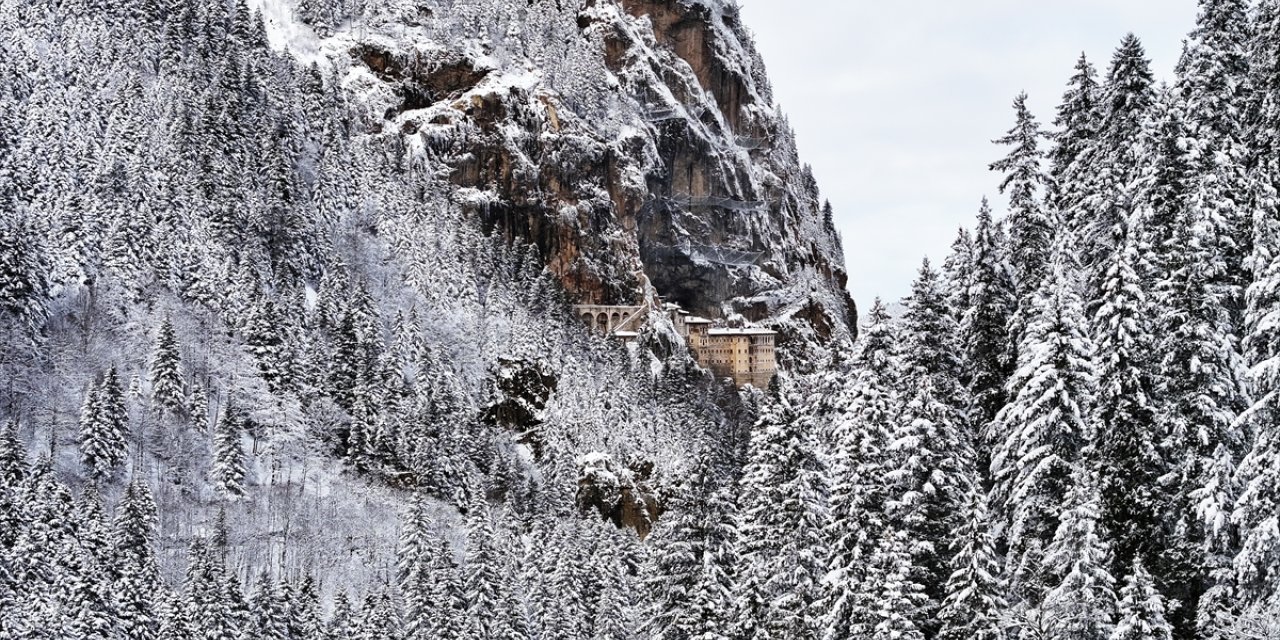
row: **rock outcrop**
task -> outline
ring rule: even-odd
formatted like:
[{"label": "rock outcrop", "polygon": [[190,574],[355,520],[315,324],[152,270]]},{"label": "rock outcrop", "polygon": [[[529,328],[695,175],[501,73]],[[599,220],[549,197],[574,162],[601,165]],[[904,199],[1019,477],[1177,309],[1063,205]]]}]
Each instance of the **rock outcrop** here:
[{"label": "rock outcrop", "polygon": [[647,463],[642,463],[624,467],[605,454],[591,453],[579,459],[579,485],[576,499],[578,507],[583,515],[595,514],[619,527],[632,529],[642,538],[646,538],[663,512],[661,501],[656,491],[647,485],[654,465]]},{"label": "rock outcrop", "polygon": [[761,61],[733,5],[685,0],[586,0],[578,6],[525,2],[499,8],[478,0],[422,1],[416,11],[367,16],[358,31],[338,32],[325,45],[333,58],[348,65],[344,83],[367,97],[370,129],[401,137],[413,160],[440,178],[449,206],[462,206],[487,230],[511,240],[536,243],[549,268],[577,301],[599,304],[629,303],[652,292],[711,318],[738,315],[777,327],[794,349],[851,337],[857,313],[847,293],[839,237],[822,219],[818,187],[797,154],[793,135],[774,103]]}]

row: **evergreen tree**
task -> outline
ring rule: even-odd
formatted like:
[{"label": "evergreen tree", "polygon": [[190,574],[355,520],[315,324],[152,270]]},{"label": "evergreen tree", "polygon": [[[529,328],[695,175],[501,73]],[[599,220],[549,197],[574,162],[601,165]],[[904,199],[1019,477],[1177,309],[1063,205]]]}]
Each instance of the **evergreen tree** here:
[{"label": "evergreen tree", "polygon": [[688,485],[682,490],[674,517],[661,519],[647,542],[651,547],[652,570],[645,586],[655,606],[648,617],[647,636],[659,640],[681,640],[710,637],[723,632],[732,620],[731,581],[735,557],[733,548],[736,532],[729,488],[716,486],[716,476],[708,455],[702,455]]},{"label": "evergreen tree", "polygon": [[113,588],[118,606],[117,614],[121,622],[122,630],[132,639],[149,640],[159,633],[161,625],[160,615],[156,610],[156,596],[160,591],[161,582],[154,547],[158,522],[157,507],[146,484],[136,478],[128,485],[116,511],[112,543],[115,582]]},{"label": "evergreen tree", "polygon": [[41,329],[48,314],[50,284],[48,280],[49,267],[45,258],[45,252],[39,242],[36,228],[17,213],[5,210],[3,192],[0,192],[0,312],[10,316],[16,324],[33,333]]},{"label": "evergreen tree", "polygon": [[[354,615],[349,596],[345,591],[339,591],[334,600],[333,610],[327,626],[328,638],[352,638],[354,631]],[[411,638],[417,637],[410,634]]]},{"label": "evergreen tree", "polygon": [[[974,257],[974,239],[967,229],[961,227],[951,247],[951,251],[944,263],[942,269],[946,288],[949,293],[948,303],[953,317],[958,324],[963,320],[971,305],[970,297]],[[968,383],[966,370],[963,380]]]},{"label": "evergreen tree", "polygon": [[399,577],[404,584],[415,584],[418,577],[417,573],[424,569],[423,562],[429,561],[433,551],[426,497],[419,493],[413,499],[400,530],[399,551],[397,557]]},{"label": "evergreen tree", "polygon": [[254,637],[264,640],[285,640],[288,636],[288,618],[275,583],[265,571],[259,575],[250,604],[250,628]]},{"label": "evergreen tree", "polygon": [[302,579],[290,587],[290,596],[288,600],[288,637],[295,640],[317,639],[323,640],[325,632],[325,626],[322,619],[322,609],[316,583],[310,575],[306,575]]},{"label": "evergreen tree", "polygon": [[[1253,18],[1253,35],[1249,51],[1249,88],[1252,94],[1252,117],[1247,137],[1254,163],[1251,176],[1255,184],[1252,192],[1254,211],[1254,237],[1256,241],[1260,232],[1268,237],[1273,237],[1277,206],[1276,197],[1280,183],[1280,93],[1280,5],[1274,0],[1261,0],[1256,6]],[[1255,275],[1259,267],[1256,257],[1252,265]],[[1259,222],[1264,228],[1259,230]]]},{"label": "evergreen tree", "polygon": [[92,387],[87,397],[81,413],[79,425],[81,457],[82,462],[92,476],[101,479],[109,476],[123,463],[127,454],[128,418],[124,403],[124,392],[114,365],[105,374],[101,383]]},{"label": "evergreen tree", "polygon": [[[1055,143],[1049,153],[1050,165],[1049,174],[1052,206],[1058,211],[1070,215],[1080,209],[1082,195],[1079,189],[1085,182],[1082,172],[1094,147],[1102,119],[1102,89],[1098,82],[1096,69],[1082,52],[1058,109],[1054,123],[1058,130],[1053,136]],[[1063,221],[1068,229],[1078,228],[1079,222],[1069,218]]]},{"label": "evergreen tree", "polygon": [[496,535],[488,505],[480,497],[469,507],[468,517],[466,562],[463,577],[463,589],[469,626],[469,637],[484,638],[498,637],[502,621],[495,615],[505,603],[502,594],[504,590],[500,550],[496,548]]},{"label": "evergreen tree", "polygon": [[194,637],[193,625],[190,619],[181,594],[176,593],[167,597],[163,597],[156,607],[159,624],[155,640],[188,640]]},{"label": "evergreen tree", "polygon": [[244,494],[246,473],[244,448],[241,441],[244,430],[244,419],[238,406],[228,399],[214,434],[214,456],[212,468],[212,479],[220,494],[227,498],[234,498]]},{"label": "evergreen tree", "polygon": [[1044,558],[1047,571],[1060,579],[1057,585],[1046,594],[1043,604],[1049,628],[1049,637],[1054,640],[1106,640],[1111,634],[1117,609],[1114,579],[1109,570],[1109,550],[1100,533],[1098,500],[1087,479],[1078,474],[1077,482],[1067,501],[1068,506]]},{"label": "evergreen tree", "polygon": [[1141,166],[1138,160],[1138,144],[1146,121],[1156,100],[1153,75],[1143,46],[1136,36],[1128,34],[1115,53],[1103,90],[1102,118],[1095,142],[1079,175],[1081,183],[1077,209],[1069,212],[1068,217],[1079,225],[1075,229],[1091,301],[1096,298],[1101,275],[1099,271],[1114,250],[1114,230],[1135,208],[1133,188]]},{"label": "evergreen tree", "polygon": [[[1253,253],[1251,259],[1253,274],[1252,283],[1246,291],[1246,312],[1244,318],[1244,347],[1255,401],[1241,417],[1242,422],[1253,427],[1254,440],[1237,471],[1240,492],[1235,502],[1232,520],[1240,529],[1240,547],[1234,559],[1234,580],[1243,595],[1253,603],[1268,597],[1280,587],[1280,535],[1277,531],[1276,511],[1280,506],[1280,433],[1277,429],[1277,391],[1280,387],[1280,292],[1280,217],[1277,213],[1274,191],[1264,187],[1268,194],[1255,217]],[[1261,25],[1265,33],[1280,28],[1280,15]],[[1273,98],[1264,98],[1264,115],[1272,108]]]},{"label": "evergreen tree", "polygon": [[811,441],[814,429],[810,418],[785,398],[767,410],[753,430],[750,459],[743,475],[741,508],[744,522],[739,547],[744,571],[739,582],[739,629],[759,640],[786,638],[800,640],[817,637],[820,617],[817,607],[821,594],[820,582],[826,571],[814,550],[822,547],[821,536],[826,515],[824,470]]},{"label": "evergreen tree", "polygon": [[[224,567],[221,587],[222,601],[225,605],[228,619],[233,629],[238,629],[242,636],[253,629],[253,619],[250,604],[246,597],[240,581],[236,573],[232,572],[226,572]],[[225,555],[225,542],[222,546]]]},{"label": "evergreen tree", "polygon": [[1194,152],[1186,142],[1190,134],[1185,101],[1174,90],[1161,91],[1152,109],[1151,120],[1140,143],[1143,150],[1141,161],[1147,168],[1139,185],[1138,196],[1143,218],[1140,222],[1145,244],[1150,247],[1152,273],[1146,275],[1148,280],[1157,281],[1178,259],[1183,248],[1178,244],[1180,231],[1188,216],[1190,185],[1194,177]]},{"label": "evergreen tree", "polygon": [[927,606],[927,597],[923,592],[923,587],[913,580],[909,537],[905,533],[894,531],[891,527],[885,530],[879,543],[868,561],[868,568],[862,585],[852,637],[880,640],[923,640],[928,636],[916,625],[923,617],[920,611]]},{"label": "evergreen tree", "polygon": [[1102,91],[1103,105],[1103,120],[1099,135],[1099,144],[1104,145],[1105,152],[1098,157],[1098,161],[1115,163],[1118,168],[1136,171],[1138,167],[1128,162],[1133,156],[1120,155],[1133,149],[1126,144],[1137,139],[1141,132],[1143,121],[1154,101],[1154,78],[1143,44],[1134,34],[1126,34],[1112,58],[1112,62]]},{"label": "evergreen tree", "polygon": [[[902,326],[903,393],[906,401],[892,434],[885,477],[890,494],[884,510],[896,529],[908,535],[913,543],[913,562],[919,574],[914,578],[924,586],[934,608],[943,600],[943,586],[949,572],[947,534],[959,524],[969,478],[964,471],[972,463],[973,453],[970,447],[974,434],[969,430],[968,415],[972,403],[960,380],[963,368],[956,339],[958,332],[947,306],[947,296],[936,273],[925,260],[906,303]],[[932,622],[920,621],[917,625],[932,635]],[[934,612],[925,612],[931,621]]]},{"label": "evergreen tree", "polygon": [[964,366],[957,341],[958,327],[949,311],[948,294],[939,275],[926,259],[919,270],[917,279],[913,282],[910,296],[903,302],[906,309],[901,326],[903,345],[901,350],[905,382],[908,389],[915,383],[926,379],[934,386],[942,401],[953,414],[950,419],[955,422],[961,421],[971,402],[960,382]]},{"label": "evergreen tree", "polygon": [[[1162,405],[1159,418],[1164,427],[1162,453],[1169,463],[1161,480],[1163,511],[1174,514],[1157,543],[1161,552],[1152,564],[1166,593],[1182,605],[1171,610],[1169,618],[1180,638],[1224,627],[1237,603],[1228,566],[1237,535],[1229,515],[1237,500],[1236,465],[1245,451],[1247,437],[1236,417],[1247,405],[1242,365],[1235,333],[1240,277],[1239,197],[1238,156],[1212,148],[1223,140],[1206,134],[1187,91],[1168,95],[1159,133],[1164,140],[1156,155],[1151,222],[1156,266],[1154,279],[1158,324]],[[1219,158],[1206,164],[1206,155]]]},{"label": "evergreen tree", "polygon": [[1236,418],[1246,406],[1242,364],[1226,307],[1228,287],[1225,264],[1213,248],[1212,230],[1203,218],[1192,218],[1183,223],[1176,242],[1183,248],[1156,287],[1159,315],[1161,393],[1164,399],[1159,418],[1164,427],[1161,446],[1171,464],[1160,483],[1166,489],[1163,510],[1172,517],[1166,524],[1170,534],[1156,566],[1168,596],[1185,604],[1171,613],[1170,620],[1180,632],[1191,624],[1187,617],[1201,608],[1201,596],[1214,584],[1208,578],[1225,570],[1235,533],[1228,519],[1235,503],[1234,470],[1245,450],[1246,436]]},{"label": "evergreen tree", "polygon": [[859,369],[877,377],[876,381],[884,386],[886,391],[896,388],[901,367],[897,342],[896,327],[882,301],[877,297],[867,315],[867,324],[860,336],[858,358]]},{"label": "evergreen tree", "polygon": [[1280,589],[1280,535],[1275,514],[1280,507],[1280,430],[1276,429],[1278,414],[1277,392],[1280,388],[1280,200],[1280,128],[1280,20],[1280,5],[1273,0],[1265,0],[1258,5],[1251,60],[1252,85],[1256,93],[1257,117],[1252,134],[1253,153],[1258,160],[1254,170],[1255,183],[1252,229],[1252,253],[1247,267],[1251,270],[1251,283],[1245,293],[1245,312],[1242,325],[1243,347],[1254,401],[1240,419],[1254,430],[1254,441],[1238,467],[1237,478],[1240,489],[1231,519],[1240,530],[1240,547],[1234,559],[1234,581],[1242,596],[1252,603],[1266,599]]},{"label": "evergreen tree", "polygon": [[166,317],[161,323],[152,357],[151,374],[152,391],[154,400],[163,410],[179,412],[185,408],[186,401],[181,366],[181,357],[175,332],[170,318]]},{"label": "evergreen tree", "polygon": [[1010,239],[1008,250],[1017,290],[1025,295],[1035,291],[1049,266],[1049,255],[1056,223],[1042,199],[1042,193],[1046,180],[1042,167],[1043,154],[1039,145],[1044,135],[1039,124],[1026,106],[1027,94],[1021,93],[1014,100],[1016,120],[1012,130],[994,143],[1011,148],[1006,157],[990,165],[990,169],[1005,174],[1000,186],[1001,193],[1008,193],[1010,211],[1006,223]]},{"label": "evergreen tree", "polygon": [[1119,605],[1119,621],[1111,635],[1109,640],[1172,640],[1172,629],[1165,617],[1165,601],[1156,588],[1152,577],[1145,569],[1140,561],[1135,561],[1131,573],[1126,577]]},{"label": "evergreen tree", "polygon": [[366,598],[353,634],[349,636],[354,640],[397,640],[402,637],[400,625],[394,602],[388,592],[376,593],[370,593]]},{"label": "evergreen tree", "polygon": [[1004,586],[1001,581],[1001,570],[992,537],[990,533],[986,499],[977,485],[970,487],[964,522],[955,530],[951,539],[951,572],[945,587],[946,596],[939,615],[942,625],[938,640],[1004,640],[1005,636],[1001,617],[1006,611],[1007,604],[1003,598]]},{"label": "evergreen tree", "polygon": [[247,349],[254,357],[260,373],[270,389],[277,394],[292,387],[292,367],[284,335],[285,327],[281,316],[274,302],[264,292],[259,292],[245,326],[245,342]]},{"label": "evergreen tree", "polygon": [[434,604],[430,609],[432,618],[430,626],[436,637],[462,637],[466,632],[466,603],[461,574],[455,559],[453,550],[448,541],[441,538],[437,540],[437,548],[433,555],[433,561],[427,601]]},{"label": "evergreen tree", "polygon": [[197,382],[193,385],[189,403],[188,412],[192,420],[192,426],[202,433],[208,429],[209,413],[209,394],[207,389],[201,384]]},{"label": "evergreen tree", "polygon": [[834,449],[831,459],[832,484],[830,503],[831,514],[825,538],[831,546],[831,552],[825,640],[852,637],[853,629],[866,622],[863,587],[868,561],[879,542],[879,537],[888,525],[884,514],[889,495],[885,476],[893,466],[890,456],[891,432],[900,409],[896,392],[896,364],[889,317],[878,299],[872,308],[856,360],[854,376],[835,403],[839,408],[832,429]]},{"label": "evergreen tree", "polygon": [[105,592],[97,581],[96,569],[83,548],[72,538],[65,538],[55,552],[54,559],[55,582],[53,594],[56,617],[52,620],[56,625],[55,638],[74,638],[86,640],[110,640],[119,636],[120,630]]},{"label": "evergreen tree", "polygon": [[1035,297],[1026,336],[1019,348],[1020,358],[1018,370],[1009,385],[1014,397],[997,418],[994,429],[1003,436],[993,455],[991,470],[994,481],[993,495],[1009,552],[1007,559],[1016,591],[1023,597],[1035,592],[1041,582],[1039,555],[1058,527],[1058,515],[1071,487],[1071,474],[1092,432],[1086,420],[1094,389],[1093,348],[1085,333],[1082,307],[1063,251],[1059,248],[1053,270]]},{"label": "evergreen tree", "polygon": [[0,486],[16,489],[27,474],[27,453],[18,436],[19,425],[17,420],[10,418],[0,430]]},{"label": "evergreen tree", "polygon": [[[1264,398],[1247,415],[1259,425],[1255,443],[1241,463],[1237,472],[1241,489],[1235,504],[1231,520],[1240,527],[1240,547],[1233,561],[1234,576],[1233,581],[1250,602],[1258,602],[1275,594],[1280,586],[1280,519],[1277,515],[1280,511],[1280,431],[1276,428],[1274,396],[1275,390],[1271,389],[1259,397]],[[1268,389],[1273,383],[1270,359],[1255,372],[1265,372]]]},{"label": "evergreen tree", "polygon": [[1192,198],[1211,202],[1215,215],[1220,217],[1221,233],[1216,239],[1233,290],[1228,294],[1234,298],[1245,283],[1244,260],[1248,253],[1248,200],[1252,192],[1247,169],[1249,151],[1246,145],[1246,118],[1251,106],[1249,60],[1250,22],[1246,0],[1199,0],[1200,12],[1179,64],[1176,89],[1187,106],[1192,133],[1187,140],[1196,152],[1198,160]]},{"label": "evergreen tree", "polygon": [[1116,250],[1105,267],[1100,305],[1091,322],[1092,337],[1097,349],[1098,391],[1092,417],[1097,433],[1093,452],[1099,472],[1102,519],[1114,542],[1116,570],[1131,566],[1135,558],[1151,559],[1160,548],[1164,517],[1158,487],[1162,470],[1159,425],[1156,418],[1156,382],[1150,357],[1156,345],[1149,326],[1152,310],[1145,293],[1142,274],[1149,272],[1138,239],[1142,235],[1127,222],[1117,227]]},{"label": "evergreen tree", "polygon": [[1015,364],[1008,331],[1009,321],[1016,305],[1012,281],[1003,261],[1004,249],[988,203],[984,198],[979,214],[974,240],[974,254],[969,295],[969,308],[963,319],[961,330],[971,389],[978,412],[976,418],[983,426],[992,421],[1006,402],[1005,385]]},{"label": "evergreen tree", "polygon": [[205,540],[194,543],[188,557],[188,566],[183,587],[184,608],[190,622],[193,635],[211,640],[234,640],[239,637],[241,627],[226,586],[228,582],[221,561],[215,559],[212,550]]}]

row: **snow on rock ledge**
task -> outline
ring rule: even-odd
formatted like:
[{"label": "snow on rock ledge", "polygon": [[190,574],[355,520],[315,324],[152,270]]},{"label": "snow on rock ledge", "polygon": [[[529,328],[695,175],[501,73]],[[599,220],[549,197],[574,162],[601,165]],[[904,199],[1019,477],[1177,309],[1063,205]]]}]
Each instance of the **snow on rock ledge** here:
[{"label": "snow on rock ledge", "polygon": [[647,537],[663,511],[657,495],[644,484],[650,479],[653,468],[652,464],[639,464],[632,468],[621,466],[607,454],[593,452],[578,458],[579,474],[577,505],[584,516],[595,511],[602,519],[610,520],[616,527],[634,529],[641,538]]},{"label": "snow on rock ledge", "polygon": [[726,317],[735,313],[779,329],[794,361],[808,360],[815,345],[852,338],[856,321],[838,236],[823,220],[818,186],[796,152],[793,134],[777,110],[761,61],[733,3],[674,0],[589,0],[578,2],[495,3],[490,0],[386,0],[317,37],[282,0],[263,0],[274,41],[302,54],[318,50],[364,104],[365,128],[374,135],[401,136],[414,161],[441,179],[442,206],[460,208],[492,234],[537,245],[549,269],[580,303],[628,304],[653,291],[703,316]]}]

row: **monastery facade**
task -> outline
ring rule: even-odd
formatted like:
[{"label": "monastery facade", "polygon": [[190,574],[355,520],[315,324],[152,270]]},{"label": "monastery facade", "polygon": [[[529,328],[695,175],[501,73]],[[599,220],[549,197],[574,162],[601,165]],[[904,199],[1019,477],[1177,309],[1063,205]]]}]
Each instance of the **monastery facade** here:
[{"label": "monastery facade", "polygon": [[[776,373],[776,332],[758,327],[734,328],[717,326],[713,321],[688,314],[675,305],[662,305],[661,311],[666,313],[679,333],[683,336],[698,364],[719,376],[732,378],[738,386],[751,385],[761,389],[767,389]],[[660,312],[655,308],[644,306],[589,305],[575,305],[574,310],[590,328],[605,334],[612,335],[628,343],[638,337],[637,331],[651,312]]]}]

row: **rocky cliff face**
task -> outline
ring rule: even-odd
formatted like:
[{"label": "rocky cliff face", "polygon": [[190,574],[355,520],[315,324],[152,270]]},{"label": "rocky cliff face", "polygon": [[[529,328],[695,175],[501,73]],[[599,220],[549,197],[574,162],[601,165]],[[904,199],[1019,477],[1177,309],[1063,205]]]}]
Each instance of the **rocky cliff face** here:
[{"label": "rocky cliff face", "polygon": [[629,303],[652,293],[714,318],[734,316],[775,325],[790,339],[804,335],[806,344],[849,338],[856,323],[836,232],[822,221],[817,186],[797,156],[793,135],[774,103],[761,61],[734,6],[685,0],[597,0],[498,4],[476,0],[426,0],[372,9],[316,46],[346,85],[364,97],[368,130],[402,138],[407,160],[438,179],[441,206],[461,206],[490,231],[537,244],[548,265],[575,298],[589,303]]}]

